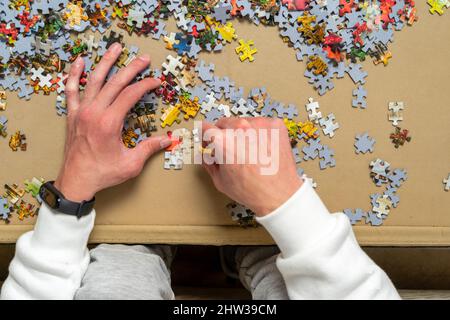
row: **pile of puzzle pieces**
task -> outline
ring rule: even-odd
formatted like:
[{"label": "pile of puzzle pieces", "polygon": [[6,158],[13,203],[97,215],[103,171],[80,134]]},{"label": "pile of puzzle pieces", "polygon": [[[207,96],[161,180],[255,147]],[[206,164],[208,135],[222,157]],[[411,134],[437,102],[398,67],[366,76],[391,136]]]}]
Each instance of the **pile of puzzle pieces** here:
[{"label": "pile of puzzle pieces", "polygon": [[343,211],[349,219],[352,225],[353,225],[365,218],[365,223],[374,226],[378,226],[382,225],[392,209],[398,206],[400,199],[397,193],[399,187],[406,181],[407,177],[406,169],[396,169],[391,171],[389,163],[381,159],[378,158],[370,162],[370,176],[378,188],[383,185],[387,185],[383,193],[370,194],[371,204],[371,209],[367,211],[360,209],[344,209]]},{"label": "pile of puzzle pieces", "polygon": [[25,180],[24,185],[24,189],[16,184],[5,184],[4,189],[4,194],[0,196],[0,220],[2,220],[6,223],[10,223],[10,218],[14,212],[16,213],[19,220],[23,220],[28,217],[36,216],[39,206],[26,201],[23,199],[26,193],[30,193],[39,205],[42,201],[39,195],[39,190],[45,179],[33,177],[31,180]]},{"label": "pile of puzzle pieces", "polygon": [[[406,25],[411,25],[416,19],[416,10],[413,0],[383,0],[370,2],[353,0],[310,0],[304,10],[292,10],[291,1],[236,0],[196,1],[166,0],[124,0],[74,1],[64,0],[48,1],[11,0],[0,3],[1,24],[0,29],[0,54],[3,66],[0,84],[5,90],[18,91],[18,97],[29,99],[31,94],[39,92],[46,94],[56,92],[60,97],[57,101],[57,113],[66,113],[63,96],[66,65],[80,55],[85,57],[87,75],[112,42],[121,40],[120,35],[114,34],[98,38],[98,33],[105,34],[115,19],[119,28],[130,34],[161,39],[180,56],[196,59],[200,52],[220,52],[224,46],[238,39],[236,51],[242,61],[252,61],[257,50],[252,40],[239,39],[231,21],[238,18],[247,19],[258,25],[277,26],[281,36],[296,52],[298,60],[307,62],[305,75],[321,95],[334,87],[333,78],[343,78],[346,73],[360,86],[364,84],[367,75],[357,61],[364,61],[368,56],[374,59],[374,63],[386,64],[391,55],[387,47],[393,40],[394,30],[400,30]],[[126,49],[117,67],[127,65],[136,54],[137,48]],[[172,15],[175,19],[179,32],[168,34],[165,29],[166,21]],[[367,93],[358,87],[357,103],[364,106],[363,98]],[[169,60],[170,72],[178,65]],[[98,32],[90,35],[83,34],[87,30]],[[142,76],[150,75],[144,72]]]}]

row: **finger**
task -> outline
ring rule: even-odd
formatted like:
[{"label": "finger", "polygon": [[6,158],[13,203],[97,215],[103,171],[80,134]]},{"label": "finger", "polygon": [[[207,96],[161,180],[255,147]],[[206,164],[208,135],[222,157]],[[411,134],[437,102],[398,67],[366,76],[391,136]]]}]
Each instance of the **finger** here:
[{"label": "finger", "polygon": [[207,132],[209,130],[218,130],[220,129],[213,124],[205,120],[203,121],[202,122],[202,136],[200,137],[202,141],[202,146],[204,147],[206,146],[208,141],[204,141],[204,139],[205,135],[203,133]]},{"label": "finger", "polygon": [[204,162],[202,162],[202,166],[214,182],[219,166],[216,164],[209,165]]},{"label": "finger", "polygon": [[149,91],[151,91],[160,86],[160,80],[153,78],[146,78],[131,85],[130,85],[124,89],[113,103],[110,108],[110,112],[113,112],[116,121],[122,122],[131,108],[141,99],[143,95]]},{"label": "finger", "polygon": [[210,143],[215,141],[218,142],[223,139],[223,134],[222,130],[210,122],[204,121],[202,123],[202,137],[201,135],[202,142],[202,146],[205,147]]},{"label": "finger", "polygon": [[139,73],[149,66],[150,62],[150,57],[147,55],[143,55],[133,60],[129,65],[122,69],[116,74],[111,77],[106,83],[101,90],[98,96],[99,101],[106,104],[107,106],[111,104],[126,86],[130,84],[136,77]]},{"label": "finger", "polygon": [[157,152],[168,147],[173,142],[166,136],[153,136],[138,144],[135,148],[130,150],[133,155],[135,159],[141,163],[145,162],[147,159]]},{"label": "finger", "polygon": [[[101,89],[110,70],[113,66],[117,59],[120,55],[122,51],[122,45],[119,43],[113,43],[108,49],[103,56],[100,61],[96,66],[93,72],[90,74],[85,91],[84,99],[87,101],[91,101],[96,98]],[[99,100],[101,103],[103,101]]]},{"label": "finger", "polygon": [[220,119],[216,122],[216,126],[221,129],[247,129],[251,127],[250,123],[249,122],[246,118],[238,117],[225,117]]},{"label": "finger", "polygon": [[68,114],[73,114],[79,108],[80,104],[79,83],[81,75],[84,69],[84,60],[79,56],[74,62],[71,66],[67,80],[65,86],[65,91]]},{"label": "finger", "polygon": [[226,137],[227,131],[223,130],[208,122],[204,121],[202,124],[202,144],[203,148],[202,161],[205,165],[214,165],[218,169],[220,164],[223,164],[225,159],[224,155],[226,154]]}]

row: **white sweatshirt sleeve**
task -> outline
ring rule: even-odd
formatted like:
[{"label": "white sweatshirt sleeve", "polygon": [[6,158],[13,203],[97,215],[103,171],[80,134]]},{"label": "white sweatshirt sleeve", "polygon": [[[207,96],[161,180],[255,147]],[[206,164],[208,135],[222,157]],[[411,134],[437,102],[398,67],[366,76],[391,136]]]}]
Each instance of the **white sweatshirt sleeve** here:
[{"label": "white sweatshirt sleeve", "polygon": [[277,266],[284,278],[289,297],[293,299],[399,299],[399,295],[388,277],[363,251],[359,246],[354,235],[348,219],[344,214],[338,213],[331,215],[309,182],[305,180],[304,184],[280,207],[270,214],[256,220],[268,230],[282,252],[277,259]]},{"label": "white sweatshirt sleeve", "polygon": [[16,244],[16,252],[9,268],[9,275],[1,289],[0,299],[73,299],[75,292],[79,287],[90,260],[87,244],[89,236],[94,224],[95,216],[94,209],[90,214],[79,219],[52,211],[47,205],[43,204],[40,209],[37,221],[34,230],[26,233],[19,238]]}]

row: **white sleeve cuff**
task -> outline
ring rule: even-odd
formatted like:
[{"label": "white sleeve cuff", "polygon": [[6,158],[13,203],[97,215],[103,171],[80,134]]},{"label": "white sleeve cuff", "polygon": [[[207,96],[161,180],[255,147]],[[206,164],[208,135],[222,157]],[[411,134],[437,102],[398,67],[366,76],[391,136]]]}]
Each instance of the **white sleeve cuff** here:
[{"label": "white sleeve cuff", "polygon": [[336,220],[329,212],[307,179],[305,179],[301,187],[284,203],[278,208],[268,215],[261,217],[257,217],[257,221],[265,227],[279,247],[285,259],[304,250],[313,245],[315,241],[319,240],[326,230],[331,230],[335,224]]},{"label": "white sleeve cuff", "polygon": [[77,217],[63,214],[53,210],[44,203],[43,203],[39,211],[39,215],[34,229],[30,243],[34,250],[45,251],[51,252],[51,256],[57,257],[58,261],[63,261],[70,263],[81,260],[85,255],[87,248],[86,248],[90,234],[94,226],[95,216],[95,209],[89,214],[78,219]]}]

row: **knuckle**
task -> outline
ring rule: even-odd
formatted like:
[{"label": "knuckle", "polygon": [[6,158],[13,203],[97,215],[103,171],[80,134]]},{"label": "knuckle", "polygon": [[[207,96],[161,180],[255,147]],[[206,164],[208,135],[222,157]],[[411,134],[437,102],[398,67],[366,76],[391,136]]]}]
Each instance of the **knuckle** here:
[{"label": "knuckle", "polygon": [[82,123],[86,123],[90,122],[92,118],[92,114],[89,108],[84,108],[79,114],[79,121]]},{"label": "knuckle", "polygon": [[69,94],[71,94],[77,92],[78,88],[77,83],[74,81],[68,81],[66,85],[65,86],[65,92]]},{"label": "knuckle", "polygon": [[76,77],[78,75],[80,67],[76,64],[72,64],[70,67],[69,73],[69,77]]},{"label": "knuckle", "polygon": [[122,94],[126,96],[130,95],[131,94],[136,91],[136,88],[132,89],[134,88],[130,86],[126,86],[122,91]]},{"label": "knuckle", "polygon": [[93,71],[95,72],[93,72],[88,76],[87,83],[90,84],[99,82],[99,78],[97,74],[97,72]]},{"label": "knuckle", "polygon": [[120,73],[112,76],[108,81],[109,84],[115,86],[119,86],[121,87],[126,85],[127,83],[122,75]]},{"label": "knuckle", "polygon": [[236,122],[236,127],[239,128],[244,128],[248,126],[248,122],[247,120],[243,118],[239,118]]}]

